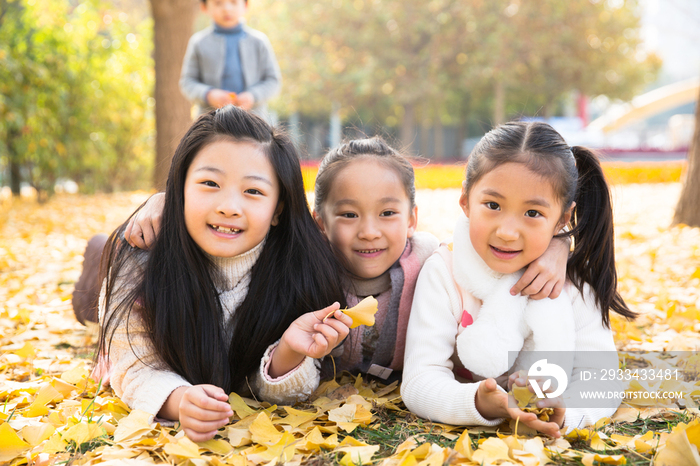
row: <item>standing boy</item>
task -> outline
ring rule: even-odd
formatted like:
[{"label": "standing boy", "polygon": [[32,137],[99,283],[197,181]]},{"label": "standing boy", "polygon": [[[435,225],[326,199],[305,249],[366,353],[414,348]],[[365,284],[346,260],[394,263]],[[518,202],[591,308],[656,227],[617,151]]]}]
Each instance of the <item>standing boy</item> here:
[{"label": "standing boy", "polygon": [[261,32],[248,27],[244,23],[244,18],[247,8],[247,0],[201,0],[201,10],[212,19],[212,26],[194,34],[189,41],[181,72],[180,87],[184,95],[199,107],[199,114],[211,107],[220,107],[230,104],[236,105],[265,117],[267,100],[279,90],[281,78],[278,64],[268,38]]}]

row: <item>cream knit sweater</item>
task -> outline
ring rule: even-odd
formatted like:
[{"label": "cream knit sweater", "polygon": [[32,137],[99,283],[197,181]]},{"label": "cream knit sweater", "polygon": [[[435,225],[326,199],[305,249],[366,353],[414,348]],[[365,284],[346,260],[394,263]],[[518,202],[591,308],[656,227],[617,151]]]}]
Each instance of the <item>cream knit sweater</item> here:
[{"label": "cream knit sweater", "polygon": [[[109,380],[116,394],[133,409],[140,409],[155,416],[159,411],[172,391],[181,386],[191,386],[189,382],[179,375],[173,372],[153,353],[149,337],[144,333],[140,319],[134,312],[129,319],[129,337],[126,332],[127,323],[122,321],[115,331],[109,354]],[[250,382],[253,390],[260,399],[278,404],[290,404],[307,397],[318,387],[319,378],[316,360],[308,357],[296,368],[283,376],[274,379],[269,376],[268,369],[271,357],[277,343],[268,348],[261,361],[259,369]],[[246,296],[251,276],[251,269],[259,257],[263,243],[249,251],[233,258],[212,258],[228,282],[219,286],[220,298],[227,322],[232,318],[236,310]],[[100,322],[103,323],[104,315],[103,294],[100,298]],[[136,266],[142,267],[144,262]]]},{"label": "cream knit sweater", "polygon": [[[456,351],[456,340],[463,309],[467,311],[477,319],[481,302],[465,290],[463,304],[454,283],[459,283],[463,290],[467,289],[458,272],[453,275],[439,254],[433,254],[426,262],[418,277],[407,333],[403,378],[401,393],[406,406],[417,415],[435,422],[463,425],[482,425],[491,426],[501,424],[502,419],[485,419],[476,409],[475,396],[482,378],[475,377],[473,382],[463,379],[453,372],[458,362]],[[596,389],[596,383],[582,381],[582,371],[589,369],[593,359],[597,370],[618,367],[615,344],[611,330],[603,326],[600,313],[589,286],[585,284],[583,295],[571,285],[567,287],[573,308],[575,325],[575,354],[573,371],[569,374],[569,383],[567,391],[581,389]],[[618,401],[616,406],[579,408],[567,408],[564,425],[570,428],[591,425],[602,417],[611,416],[617,408]],[[524,349],[532,349],[532,335],[525,342]],[[464,259],[455,255],[452,260],[455,265]],[[457,235],[459,229],[455,229],[454,242],[461,241]],[[492,351],[507,351],[495,346]],[[596,351],[587,357],[585,352]]]}]

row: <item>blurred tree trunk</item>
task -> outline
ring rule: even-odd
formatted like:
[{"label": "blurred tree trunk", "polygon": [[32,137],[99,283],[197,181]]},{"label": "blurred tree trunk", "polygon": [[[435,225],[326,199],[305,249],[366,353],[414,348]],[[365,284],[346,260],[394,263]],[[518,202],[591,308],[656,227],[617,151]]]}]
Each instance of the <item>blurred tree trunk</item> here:
[{"label": "blurred tree trunk", "polygon": [[691,141],[688,154],[688,164],[682,189],[679,201],[676,207],[673,224],[684,224],[696,227],[700,227],[700,96],[696,104],[695,126],[693,139]]},{"label": "blurred tree trunk", "polygon": [[154,26],[155,91],[156,141],[156,155],[154,171],[154,183],[157,190],[164,190],[172,156],[181,138],[189,126],[191,118],[191,104],[181,93],[178,85],[184,54],[191,34],[198,0],[150,0]]},{"label": "blurred tree trunk", "polygon": [[20,175],[21,163],[21,157],[15,146],[20,134],[16,129],[10,128],[8,131],[8,139],[6,142],[9,155],[10,183],[11,190],[14,195],[19,196],[20,192],[21,174]]}]

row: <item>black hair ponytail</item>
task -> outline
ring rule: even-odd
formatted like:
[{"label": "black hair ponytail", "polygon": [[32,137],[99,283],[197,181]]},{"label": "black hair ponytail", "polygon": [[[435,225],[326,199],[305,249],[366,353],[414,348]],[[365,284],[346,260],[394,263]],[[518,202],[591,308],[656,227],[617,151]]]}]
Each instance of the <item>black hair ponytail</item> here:
[{"label": "black hair ponytail", "polygon": [[614,247],[613,216],[610,191],[598,159],[594,153],[584,147],[576,146],[571,148],[574,155],[578,172],[578,185],[575,197],[576,202],[571,221],[573,227],[570,233],[574,241],[574,250],[568,262],[567,271],[568,277],[580,292],[586,282],[593,288],[597,304],[602,312],[603,323],[609,327],[610,323],[609,313],[610,309],[627,318],[634,318],[637,314],[629,309],[617,290],[617,274],[615,266]]}]

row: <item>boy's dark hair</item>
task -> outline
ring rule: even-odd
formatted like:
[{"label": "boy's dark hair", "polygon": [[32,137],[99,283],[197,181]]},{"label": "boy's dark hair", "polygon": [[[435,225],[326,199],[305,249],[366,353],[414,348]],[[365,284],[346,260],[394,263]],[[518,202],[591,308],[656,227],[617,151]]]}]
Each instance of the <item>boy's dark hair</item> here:
[{"label": "boy's dark hair", "polygon": [[339,172],[350,163],[361,158],[370,158],[378,161],[396,172],[400,177],[412,209],[415,205],[415,179],[414,170],[409,160],[393,148],[379,136],[370,138],[358,139],[343,143],[329,151],[324,157],[319,167],[315,183],[315,189],[314,208],[317,214],[322,216],[322,207],[326,201],[334,180]]},{"label": "boy's dark hair", "polygon": [[[172,370],[194,384],[215,384],[228,392],[244,389],[246,377],[257,371],[266,348],[280,338],[291,322],[304,313],[321,309],[337,301],[345,306],[340,267],[326,239],[318,229],[309,212],[297,153],[289,137],[271,127],[259,117],[232,106],[202,114],[182,139],[173,157],[166,188],[162,225],[159,235],[148,256],[144,271],[132,266],[144,252],[130,248],[122,239],[126,223],[111,235],[103,262],[103,272],[107,278],[104,309],[111,310],[101,328],[99,354],[107,354],[118,322],[128,321],[133,307],[141,319],[156,355]],[[279,205],[283,206],[277,225],[271,227],[260,255],[252,270],[247,296],[236,311],[228,328],[223,327],[224,315],[215,284],[221,279],[211,261],[188,234],[184,218],[184,185],[188,168],[200,150],[208,144],[221,139],[257,143],[274,168],[279,186]],[[138,284],[125,298],[115,300],[115,291],[119,297],[118,282]]]},{"label": "boy's dark hair", "polygon": [[466,170],[466,194],[487,173],[503,164],[513,162],[522,164],[551,183],[555,193],[562,203],[562,214],[576,201],[571,220],[572,230],[557,236],[572,236],[575,248],[567,263],[567,276],[581,293],[586,282],[591,286],[601,311],[604,325],[610,326],[609,313],[610,309],[627,318],[634,318],[637,314],[629,309],[618,292],[614,253],[613,219],[610,192],[597,156],[589,149],[582,147],[569,147],[559,133],[548,124],[541,122],[510,122],[493,129],[482,138],[470,154]]}]

